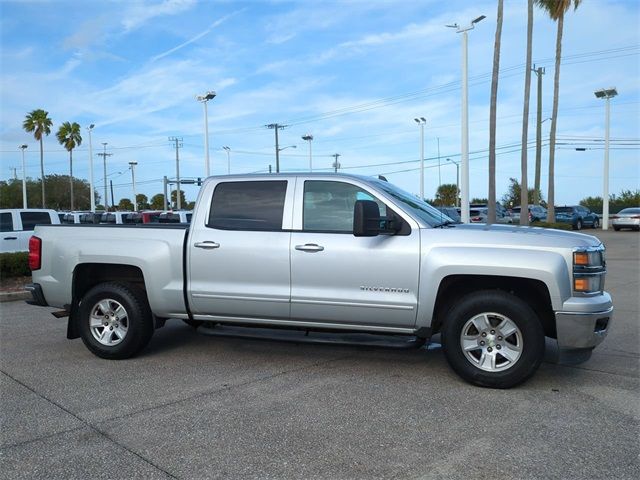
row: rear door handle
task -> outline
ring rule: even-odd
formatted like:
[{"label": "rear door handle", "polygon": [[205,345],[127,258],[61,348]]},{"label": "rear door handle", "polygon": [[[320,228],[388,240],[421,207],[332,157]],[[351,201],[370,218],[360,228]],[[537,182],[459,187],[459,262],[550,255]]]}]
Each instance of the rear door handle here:
[{"label": "rear door handle", "polygon": [[4,237],[4,240],[17,240],[17,237]]},{"label": "rear door handle", "polygon": [[296,245],[294,249],[307,252],[319,252],[324,250],[324,247],[316,244],[305,244],[303,245]]},{"label": "rear door handle", "polygon": [[220,247],[220,244],[212,241],[206,241],[202,242],[196,242],[193,246],[197,248],[208,249],[215,249]]}]

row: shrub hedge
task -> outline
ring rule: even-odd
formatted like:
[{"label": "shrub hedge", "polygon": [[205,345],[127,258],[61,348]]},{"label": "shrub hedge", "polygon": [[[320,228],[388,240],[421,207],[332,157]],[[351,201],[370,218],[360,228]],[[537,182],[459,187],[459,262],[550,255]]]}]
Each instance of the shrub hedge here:
[{"label": "shrub hedge", "polygon": [[28,263],[28,252],[17,252],[13,253],[4,253],[0,254],[0,278],[27,276],[31,274]]}]

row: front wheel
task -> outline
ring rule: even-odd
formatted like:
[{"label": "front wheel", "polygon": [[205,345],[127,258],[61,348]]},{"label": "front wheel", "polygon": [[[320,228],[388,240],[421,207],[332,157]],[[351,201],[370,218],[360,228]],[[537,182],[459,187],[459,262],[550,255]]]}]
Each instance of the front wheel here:
[{"label": "front wheel", "polygon": [[537,316],[528,304],[512,294],[496,290],[487,290],[468,294],[455,304],[448,313],[442,333],[442,338],[445,355],[451,367],[466,381],[479,386],[497,388],[510,388],[523,382],[533,375],[543,359],[545,342],[543,329]]},{"label": "front wheel", "polygon": [[78,319],[82,340],[90,351],[100,357],[110,359],[126,359],[134,356],[142,350],[148,343],[154,331],[150,309],[144,292],[133,286],[119,283],[102,283],[94,287],[85,294],[80,303],[78,314]]},{"label": "front wheel", "polygon": [[593,228],[595,229],[599,228],[600,224],[599,223],[599,219],[595,218],[593,224]]},{"label": "front wheel", "polygon": [[575,225],[575,230],[581,230],[583,225],[581,219],[578,219]]}]

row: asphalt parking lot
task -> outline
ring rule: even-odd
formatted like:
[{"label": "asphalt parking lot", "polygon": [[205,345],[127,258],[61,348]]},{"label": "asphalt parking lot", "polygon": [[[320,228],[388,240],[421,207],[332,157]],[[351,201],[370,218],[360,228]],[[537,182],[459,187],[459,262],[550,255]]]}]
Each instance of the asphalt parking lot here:
[{"label": "asphalt parking lot", "polygon": [[125,361],[106,361],[91,355],[80,340],[66,340],[66,320],[57,320],[45,309],[14,302],[0,304],[1,421],[0,478],[321,478],[640,478],[640,317],[640,236],[635,232],[596,232],[606,242],[608,266],[607,288],[614,296],[616,314],[609,334],[587,363],[573,367],[544,363],[532,381],[509,391],[482,389],[465,384],[448,368],[441,349],[399,350],[345,346],[328,346],[208,337],[175,320],[156,332],[149,348],[140,357]]}]

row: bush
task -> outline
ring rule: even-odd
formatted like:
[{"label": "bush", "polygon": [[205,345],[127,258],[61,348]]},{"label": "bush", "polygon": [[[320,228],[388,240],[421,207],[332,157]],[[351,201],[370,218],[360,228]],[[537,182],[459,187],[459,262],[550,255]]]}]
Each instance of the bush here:
[{"label": "bush", "polygon": [[28,252],[16,252],[14,253],[4,253],[0,254],[0,278],[25,276],[29,276],[31,273],[28,263]]},{"label": "bush", "polygon": [[531,223],[531,226],[538,227],[555,229],[564,230],[573,230],[573,227],[571,223],[549,222],[540,222],[536,221],[536,222]]}]

